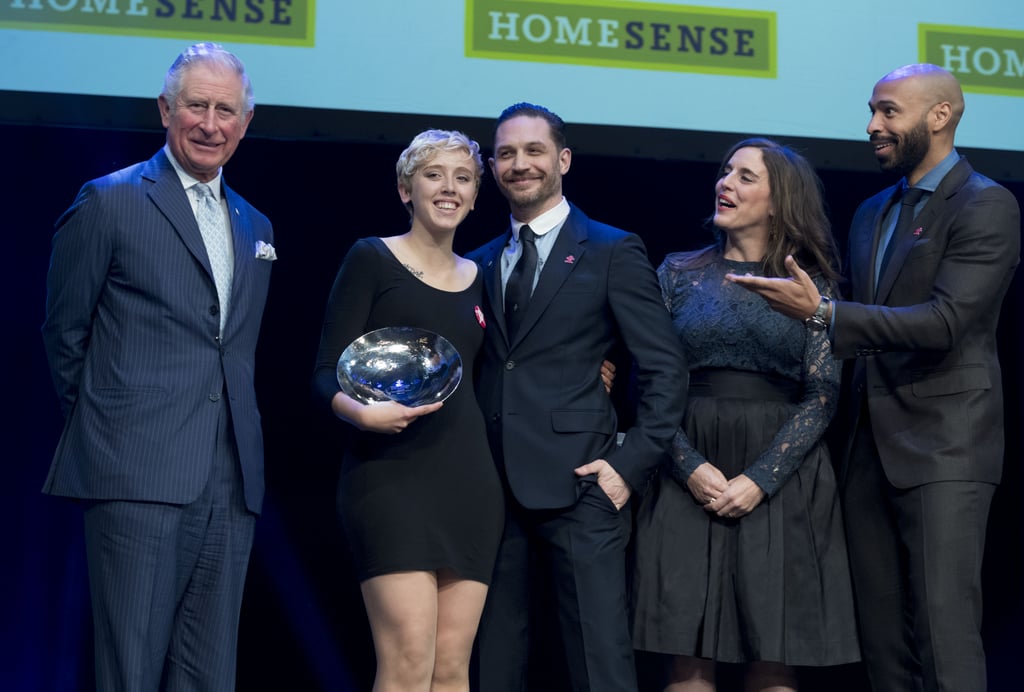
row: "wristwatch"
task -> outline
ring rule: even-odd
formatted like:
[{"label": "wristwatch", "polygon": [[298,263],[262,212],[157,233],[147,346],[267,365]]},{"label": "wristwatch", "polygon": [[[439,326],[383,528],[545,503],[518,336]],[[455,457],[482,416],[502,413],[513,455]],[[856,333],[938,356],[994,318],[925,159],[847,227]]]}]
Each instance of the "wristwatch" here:
[{"label": "wristwatch", "polygon": [[822,295],[818,306],[813,314],[804,320],[804,324],[808,329],[818,332],[826,330],[829,326],[826,318],[831,300],[827,297]]}]

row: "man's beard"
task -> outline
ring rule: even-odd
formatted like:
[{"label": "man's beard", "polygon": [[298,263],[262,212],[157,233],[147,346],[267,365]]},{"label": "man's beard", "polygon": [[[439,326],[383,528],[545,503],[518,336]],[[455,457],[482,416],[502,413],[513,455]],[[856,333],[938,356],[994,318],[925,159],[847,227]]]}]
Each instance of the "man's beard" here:
[{"label": "man's beard", "polygon": [[894,171],[905,176],[914,170],[925,158],[928,152],[930,144],[930,138],[926,122],[923,118],[920,123],[908,132],[894,145],[893,154],[888,161],[881,161],[881,169],[887,171]]},{"label": "man's beard", "polygon": [[498,183],[504,196],[514,205],[523,209],[529,209],[545,203],[551,198],[559,194],[561,181],[559,175],[550,173],[542,180],[540,186],[535,189],[527,191],[519,191],[502,181]]}]

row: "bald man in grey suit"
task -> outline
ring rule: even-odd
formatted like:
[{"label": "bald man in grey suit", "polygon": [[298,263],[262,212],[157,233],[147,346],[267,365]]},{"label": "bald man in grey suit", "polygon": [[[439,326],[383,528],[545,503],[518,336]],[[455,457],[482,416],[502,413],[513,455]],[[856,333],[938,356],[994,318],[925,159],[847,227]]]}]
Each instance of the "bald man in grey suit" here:
[{"label": "bald man in grey suit", "polygon": [[[853,219],[849,241],[850,301],[824,302],[805,273],[789,259],[792,279],[731,278],[764,296],[780,312],[806,321],[810,328],[828,328],[835,357],[852,361],[852,375],[841,491],[864,660],[874,692],[983,692],[987,687],[981,632],[981,572],[989,507],[1004,464],[1003,401],[996,333],[1002,302],[1019,261],[1021,228],[1018,202],[1008,190],[976,172],[954,149],[954,133],[966,105],[956,77],[936,65],[918,64],[895,69],[876,83],[870,102],[869,136],[881,168],[902,174],[902,180],[862,203]],[[909,213],[913,223],[897,222]]]},{"label": "bald man in grey suit", "polygon": [[255,349],[275,255],[271,223],[222,181],[222,167],[234,152],[253,115],[252,89],[242,63],[218,45],[200,43],[184,51],[170,68],[158,102],[168,144],[151,159],[87,183],[57,223],[48,278],[46,316],[42,331],[51,371],[66,421],[43,491],[82,501],[95,631],[97,689],[103,690],[234,689],[238,617],[255,522],[263,497],[263,443],[253,381]]}]

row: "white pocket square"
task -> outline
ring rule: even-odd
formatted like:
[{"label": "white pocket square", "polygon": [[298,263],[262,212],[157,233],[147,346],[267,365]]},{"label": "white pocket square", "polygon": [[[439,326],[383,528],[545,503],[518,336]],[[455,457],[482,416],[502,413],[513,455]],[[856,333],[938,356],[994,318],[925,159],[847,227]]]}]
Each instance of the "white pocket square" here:
[{"label": "white pocket square", "polygon": [[272,261],[277,260],[276,250],[272,245],[261,240],[256,241],[255,254],[255,258],[263,260]]}]

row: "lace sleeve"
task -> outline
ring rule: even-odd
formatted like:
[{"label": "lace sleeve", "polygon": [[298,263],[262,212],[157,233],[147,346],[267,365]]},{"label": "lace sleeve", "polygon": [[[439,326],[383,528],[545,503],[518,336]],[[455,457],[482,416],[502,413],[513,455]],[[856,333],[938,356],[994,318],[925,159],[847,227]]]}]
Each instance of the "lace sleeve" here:
[{"label": "lace sleeve", "polygon": [[[669,476],[685,487],[689,477],[698,466],[706,461],[690,444],[684,430],[680,427],[677,431],[672,442],[669,457],[665,463]],[[667,261],[662,263],[657,272],[664,302],[670,314],[673,314],[673,305],[674,287],[679,278],[679,272],[671,268]]]},{"label": "lace sleeve", "polygon": [[678,483],[685,488],[690,475],[703,463],[707,461],[690,443],[683,429],[679,428],[676,433],[671,446],[670,459],[666,462],[670,476]]},{"label": "lace sleeve", "polygon": [[662,295],[663,301],[670,315],[672,314],[673,306],[672,300],[673,292],[673,286],[676,280],[677,272],[672,269],[667,260],[664,260],[657,270],[657,276]]},{"label": "lace sleeve", "polygon": [[[770,497],[778,491],[796,470],[806,455],[820,439],[835,413],[840,383],[840,363],[833,358],[827,331],[816,332],[806,329],[803,369],[804,395],[794,414],[780,429],[769,447],[743,472]],[[833,297],[834,291],[818,281],[821,294]]]}]

